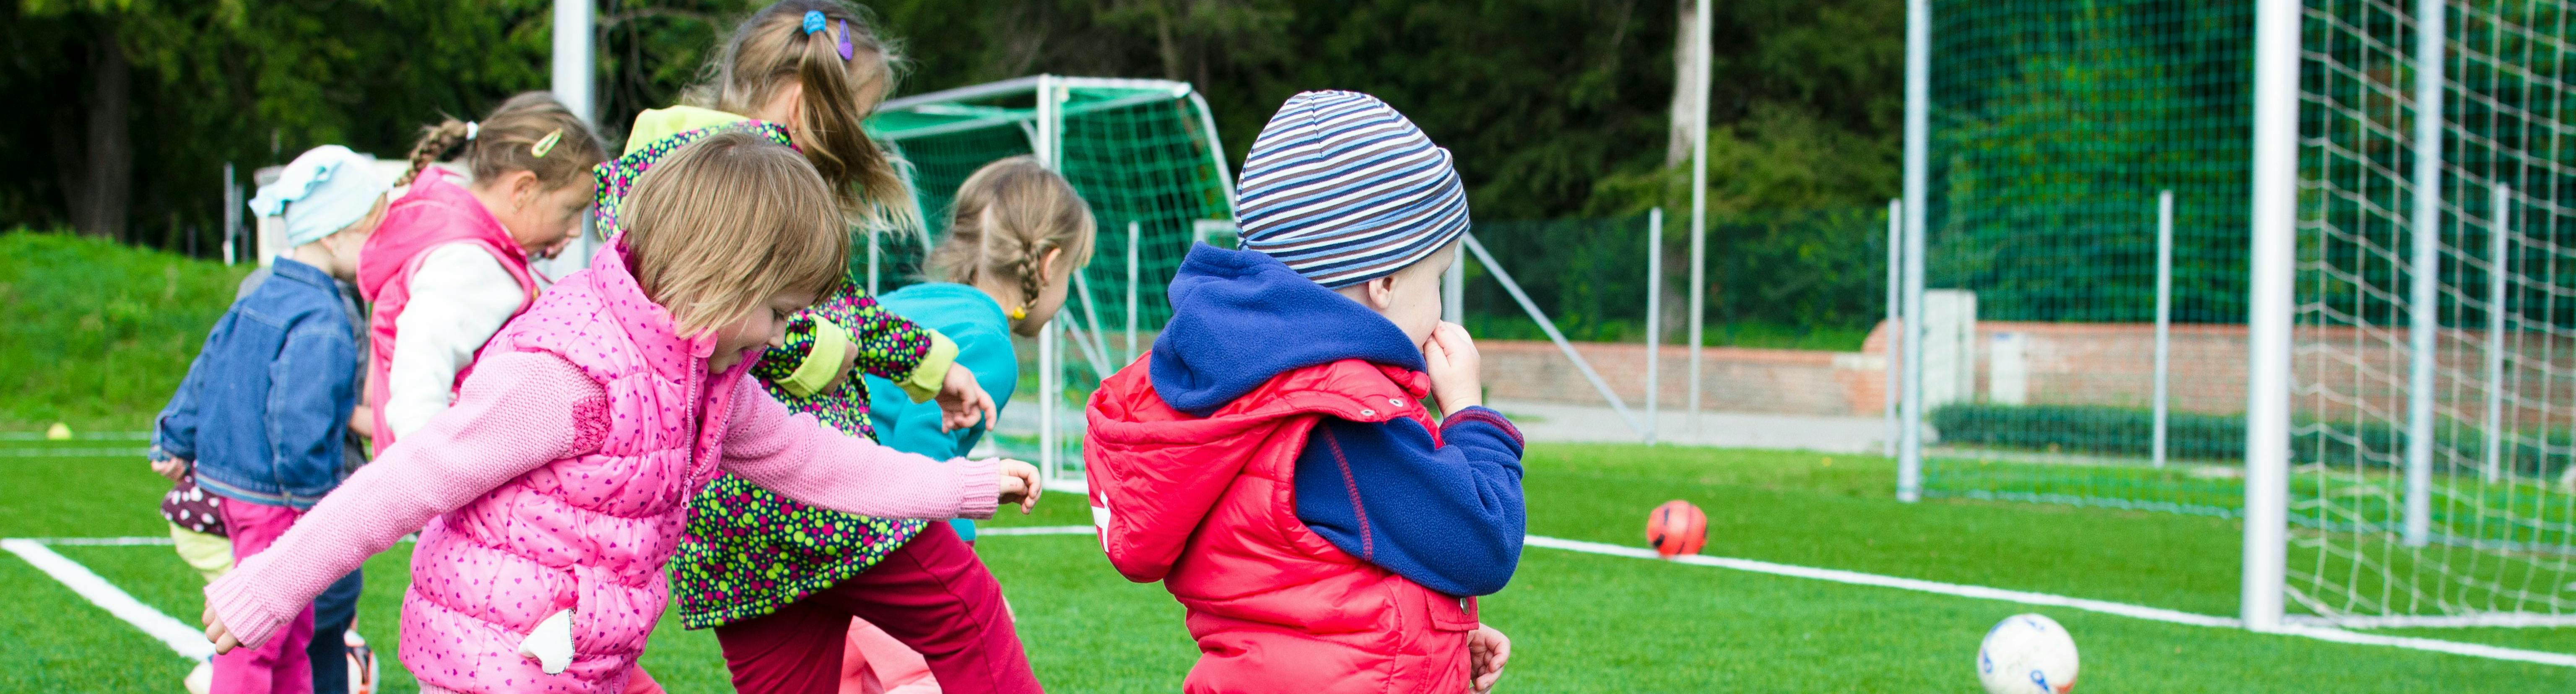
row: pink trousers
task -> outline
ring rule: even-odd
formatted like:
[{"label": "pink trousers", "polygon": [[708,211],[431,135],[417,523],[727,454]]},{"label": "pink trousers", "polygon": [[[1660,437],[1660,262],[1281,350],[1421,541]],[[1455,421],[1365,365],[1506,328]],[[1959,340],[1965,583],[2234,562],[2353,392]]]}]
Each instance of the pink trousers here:
[{"label": "pink trousers", "polygon": [[[212,694],[310,694],[314,690],[307,646],[313,638],[314,611],[309,604],[291,622],[258,648],[241,647],[213,658]],[[267,549],[303,514],[291,508],[226,499],[219,511],[228,532],[236,563]]]}]

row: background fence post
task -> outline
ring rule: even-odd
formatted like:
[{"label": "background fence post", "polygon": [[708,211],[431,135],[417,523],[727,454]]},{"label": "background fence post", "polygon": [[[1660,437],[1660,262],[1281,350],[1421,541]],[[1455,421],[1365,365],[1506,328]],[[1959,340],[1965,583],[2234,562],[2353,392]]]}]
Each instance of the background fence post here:
[{"label": "background fence post", "polygon": [[1706,441],[1701,415],[1702,368],[1706,280],[1706,176],[1712,42],[1713,0],[1698,0],[1694,3],[1693,52],[1698,67],[1691,86],[1697,93],[1693,118],[1690,271],[1687,387],[1691,437],[1695,443]]},{"label": "background fence post", "polygon": [[2504,467],[2502,442],[2503,342],[2505,327],[2506,289],[2510,267],[2509,249],[2511,191],[2507,184],[2497,183],[2492,187],[2491,222],[2489,245],[2488,320],[2486,342],[2486,403],[2484,441],[2483,478],[2490,483],[2502,480]]},{"label": "background fence post", "polygon": [[1900,390],[1899,350],[1903,332],[1903,314],[1900,309],[1903,298],[1903,203],[1901,199],[1891,199],[1887,205],[1886,292],[1885,313],[1889,331],[1883,349],[1884,386],[1882,395],[1883,413],[1887,431],[1882,447],[1884,456],[1895,457],[1901,430],[1898,409]]},{"label": "background fence post", "polygon": [[1655,445],[1658,434],[1659,368],[1661,338],[1660,301],[1663,277],[1662,262],[1663,251],[1662,246],[1663,210],[1658,207],[1649,210],[1647,267],[1645,392],[1644,396],[1645,424],[1643,438],[1646,445]]},{"label": "background fence post", "polygon": [[1905,283],[1904,312],[1904,348],[1902,422],[1900,435],[1897,497],[1902,503],[1920,500],[1922,479],[1923,385],[1922,373],[1924,328],[1923,309],[1926,202],[1928,198],[1929,75],[1931,32],[1931,0],[1907,0],[1906,50],[1903,125],[1903,168],[1902,173]]},{"label": "background fence post", "polygon": [[2151,457],[2154,466],[2161,468],[2167,464],[2168,451],[2170,336],[2174,233],[2174,193],[2168,188],[2158,193],[2155,328],[2153,354],[2153,410],[2151,440]]}]

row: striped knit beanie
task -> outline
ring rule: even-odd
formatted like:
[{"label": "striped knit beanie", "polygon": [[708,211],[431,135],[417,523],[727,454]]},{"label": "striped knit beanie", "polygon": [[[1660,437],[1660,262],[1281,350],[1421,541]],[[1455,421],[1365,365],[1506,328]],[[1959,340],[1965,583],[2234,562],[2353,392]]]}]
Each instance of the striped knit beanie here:
[{"label": "striped knit beanie", "polygon": [[1292,96],[1265,126],[1246,158],[1239,188],[1239,210],[1243,247],[1269,255],[1326,288],[1340,288],[1390,274],[1421,260],[1460,236],[1470,225],[1462,184],[1447,150],[1433,144],[1411,121],[1377,98],[1348,91],[1313,91]]}]

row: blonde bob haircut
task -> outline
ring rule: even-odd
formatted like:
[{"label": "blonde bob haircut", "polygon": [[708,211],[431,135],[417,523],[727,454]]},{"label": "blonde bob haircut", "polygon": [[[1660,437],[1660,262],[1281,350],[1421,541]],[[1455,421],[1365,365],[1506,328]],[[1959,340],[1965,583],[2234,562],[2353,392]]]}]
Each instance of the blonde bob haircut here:
[{"label": "blonde bob haircut", "polygon": [[676,151],[645,173],[629,194],[621,219],[633,274],[649,299],[671,311],[682,335],[699,335],[761,309],[773,295],[798,291],[824,295],[843,281],[850,246],[843,214],[827,184],[802,154],[746,132],[736,131],[709,135]]}]

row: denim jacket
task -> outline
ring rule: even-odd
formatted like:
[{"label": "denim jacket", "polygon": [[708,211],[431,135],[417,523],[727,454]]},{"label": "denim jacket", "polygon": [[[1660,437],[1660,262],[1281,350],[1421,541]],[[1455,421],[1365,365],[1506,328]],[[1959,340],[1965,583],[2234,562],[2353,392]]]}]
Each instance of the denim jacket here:
[{"label": "denim jacket", "polygon": [[197,482],[206,490],[230,499],[307,509],[346,477],[344,432],[358,396],[359,332],[342,307],[347,300],[336,281],[320,269],[281,257],[274,262],[273,276],[239,300],[219,319],[174,396],[156,420],[153,458],[193,459]]}]

